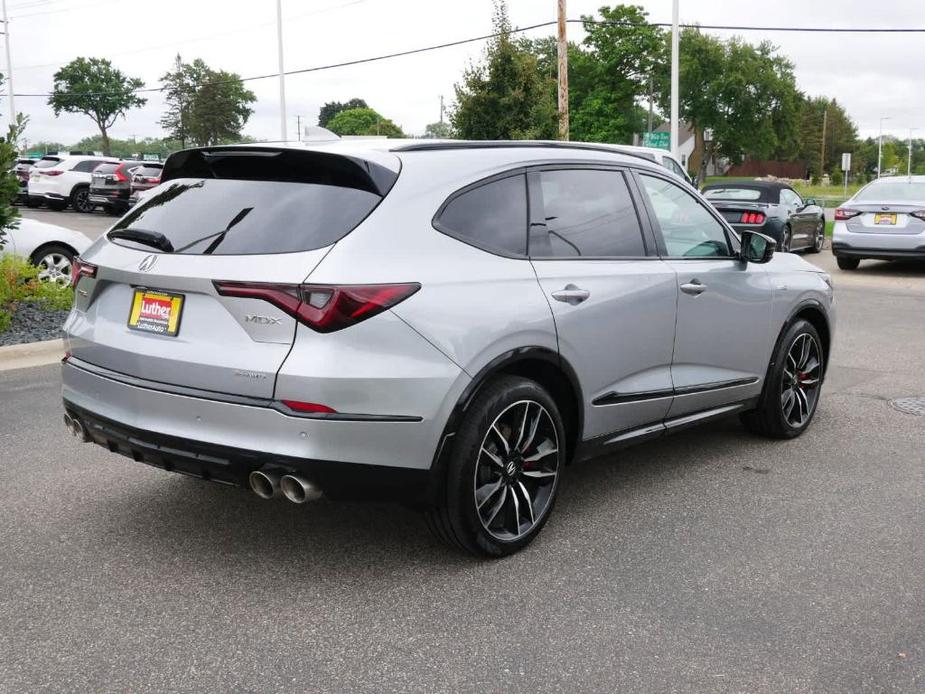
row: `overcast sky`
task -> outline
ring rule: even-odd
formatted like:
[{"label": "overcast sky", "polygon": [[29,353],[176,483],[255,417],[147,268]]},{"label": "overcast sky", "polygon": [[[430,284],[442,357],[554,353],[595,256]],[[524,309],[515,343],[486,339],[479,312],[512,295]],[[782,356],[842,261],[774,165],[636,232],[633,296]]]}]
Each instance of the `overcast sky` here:
[{"label": "overcast sky", "polygon": [[[185,59],[202,58],[212,66],[248,77],[277,70],[276,0],[9,0],[14,85],[16,94],[48,93],[55,69],[78,56],[106,57],[128,74],[155,86],[178,51]],[[883,129],[905,138],[910,127],[921,128],[917,135],[925,137],[925,71],[922,67],[923,35],[853,35],[750,32],[738,32],[753,42],[770,38],[795,64],[799,88],[808,94],[835,97],[844,105],[864,136],[877,134],[880,116],[890,116]],[[283,0],[285,61],[286,70],[323,65],[483,35],[491,31],[492,0]],[[289,136],[295,138],[297,113],[313,125],[323,102],[360,97],[412,134],[420,134],[427,123],[438,120],[440,94],[450,103],[454,86],[468,62],[480,58],[483,44],[477,43],[419,55],[287,77]],[[925,27],[925,3],[921,0],[775,0],[681,0],[681,20],[703,24],[844,27]],[[80,115],[54,116],[43,98],[21,96],[16,99],[17,110],[29,114],[28,141],[51,140],[70,144],[97,131],[90,119]],[[280,137],[278,83],[275,78],[248,82],[259,99],[245,132],[261,140]],[[163,107],[159,94],[151,94],[147,105],[117,122],[110,134],[122,138],[164,135],[157,124]],[[508,0],[510,18],[515,27],[555,20],[556,0]],[[655,22],[670,22],[671,0],[639,0]],[[570,19],[595,12],[602,0],[567,0]],[[570,39],[581,39],[579,25],[569,25]],[[534,37],[553,34],[552,27],[529,32]],[[5,87],[0,109],[8,114]],[[715,32],[724,37],[736,32]]]}]

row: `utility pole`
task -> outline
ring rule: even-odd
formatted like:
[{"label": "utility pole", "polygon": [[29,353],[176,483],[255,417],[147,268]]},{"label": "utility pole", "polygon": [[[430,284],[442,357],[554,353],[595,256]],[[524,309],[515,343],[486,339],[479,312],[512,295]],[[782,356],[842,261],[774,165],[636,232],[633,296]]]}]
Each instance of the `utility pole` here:
[{"label": "utility pole", "polygon": [[878,180],[881,176],[882,149],[883,127],[883,122],[890,119],[890,117],[881,117],[879,124],[878,150],[877,173]]},{"label": "utility pole", "polygon": [[828,109],[826,106],[823,116],[822,137],[820,159],[819,179],[821,180],[824,174],[825,150],[827,123],[827,115]]},{"label": "utility pole", "polygon": [[558,106],[559,128],[559,139],[565,141],[570,140],[569,129],[569,107],[568,84],[568,60],[566,0],[558,0],[558,22],[557,26],[558,32],[557,57],[558,61]]},{"label": "utility pole", "polygon": [[283,40],[282,27],[282,0],[277,0],[277,22],[278,44],[279,83],[280,97],[280,115],[281,141],[287,141],[287,125],[286,106],[285,85],[284,62]]},{"label": "utility pole", "polygon": [[648,105],[647,128],[647,132],[651,133],[653,125],[653,83],[651,74],[648,79]]},{"label": "utility pole", "polygon": [[679,29],[679,0],[673,0],[672,15],[671,60],[670,112],[670,146],[672,155],[677,159],[679,158]]},{"label": "utility pole", "polygon": [[302,115],[296,115],[297,123],[297,138],[300,143],[302,140],[302,130],[301,121]]},{"label": "utility pole", "polygon": [[908,147],[907,170],[907,177],[911,183],[911,163],[913,150],[912,141],[912,132],[917,128],[910,128],[909,131]]},{"label": "utility pole", "polygon": [[4,29],[5,47],[7,70],[7,79],[9,99],[9,116],[10,124],[14,126],[16,119],[16,111],[14,101],[13,72],[12,70],[10,44],[10,26],[8,18],[6,0],[2,0],[2,8]]},{"label": "utility pole", "polygon": [[439,123],[442,125],[444,121],[444,98],[441,94],[439,98],[440,102],[440,112]]}]

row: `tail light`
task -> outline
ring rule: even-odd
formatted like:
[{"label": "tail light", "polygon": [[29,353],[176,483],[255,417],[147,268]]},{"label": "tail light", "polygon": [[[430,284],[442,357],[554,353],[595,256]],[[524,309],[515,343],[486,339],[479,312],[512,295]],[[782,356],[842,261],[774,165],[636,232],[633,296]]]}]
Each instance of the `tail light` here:
[{"label": "tail light", "polygon": [[861,214],[861,211],[848,208],[838,208],[835,210],[834,219],[837,221],[842,221],[850,219],[855,217]]},{"label": "tail light", "polygon": [[316,403],[288,400],[282,400],[283,405],[296,412],[302,413],[321,414],[333,414],[337,411],[326,405]]},{"label": "tail light", "polygon": [[98,266],[83,261],[78,258],[75,258],[71,267],[71,287],[76,290],[77,284],[82,277],[88,277],[92,278],[96,277]]},{"label": "tail light", "polygon": [[741,223],[746,224],[763,224],[765,221],[765,214],[758,212],[743,212],[741,219]]},{"label": "tail light", "polygon": [[910,215],[918,219],[925,221],[925,210],[917,210],[911,212]]},{"label": "tail light", "polygon": [[41,173],[44,175],[47,176],[52,176],[52,177],[61,175],[65,172],[61,170],[50,169],[52,170],[47,170]]},{"label": "tail light", "polygon": [[316,332],[325,333],[340,330],[372,317],[396,305],[418,291],[421,285],[417,283],[335,286],[331,285],[302,285],[216,281],[215,286],[219,294],[223,296],[260,299],[269,302]]},{"label": "tail light", "polygon": [[114,171],[116,182],[125,182],[129,181],[129,177],[125,175],[124,165],[120,166]]}]

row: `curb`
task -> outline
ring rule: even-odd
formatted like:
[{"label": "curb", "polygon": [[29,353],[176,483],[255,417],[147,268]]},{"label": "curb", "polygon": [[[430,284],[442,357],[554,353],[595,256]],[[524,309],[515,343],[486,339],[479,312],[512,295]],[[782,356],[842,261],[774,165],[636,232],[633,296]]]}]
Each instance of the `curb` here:
[{"label": "curb", "polygon": [[63,358],[65,351],[63,338],[44,341],[0,347],[0,371],[27,368],[51,364],[58,362]]}]

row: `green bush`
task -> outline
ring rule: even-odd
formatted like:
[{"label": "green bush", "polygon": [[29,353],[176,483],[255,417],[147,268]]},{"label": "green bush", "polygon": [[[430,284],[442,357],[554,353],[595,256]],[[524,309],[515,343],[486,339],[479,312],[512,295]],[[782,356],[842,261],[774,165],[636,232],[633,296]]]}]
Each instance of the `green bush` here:
[{"label": "green bush", "polygon": [[44,282],[38,279],[38,269],[26,261],[10,254],[0,255],[0,333],[8,329],[17,305],[21,303],[31,303],[44,310],[67,310],[72,306],[73,296],[71,289],[51,282]]},{"label": "green bush", "polygon": [[841,170],[836,169],[830,176],[831,183],[834,185],[841,185],[845,179]]}]

